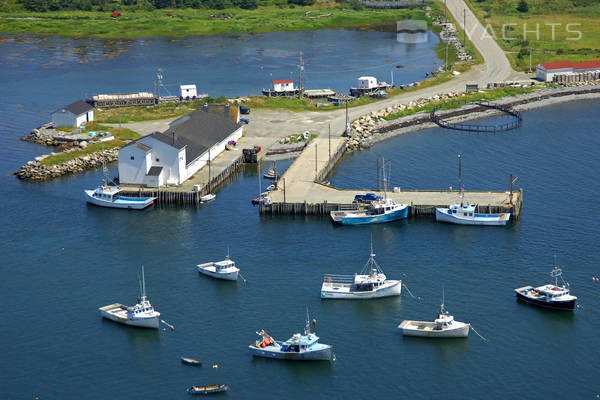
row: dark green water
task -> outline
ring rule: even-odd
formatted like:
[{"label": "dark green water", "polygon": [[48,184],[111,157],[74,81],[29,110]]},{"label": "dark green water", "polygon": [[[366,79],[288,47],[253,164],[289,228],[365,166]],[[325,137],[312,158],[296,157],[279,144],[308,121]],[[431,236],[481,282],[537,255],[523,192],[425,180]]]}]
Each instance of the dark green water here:
[{"label": "dark green water", "polygon": [[[86,206],[81,191],[99,184],[99,170],[42,184],[22,183],[8,174],[45,149],[19,141],[17,137],[48,118],[36,110],[54,108],[54,98],[33,79],[35,68],[29,64],[31,82],[4,60],[2,84],[11,94],[0,107],[0,153],[2,214],[0,288],[3,310],[0,321],[0,398],[187,399],[186,388],[193,384],[227,383],[232,388],[227,397],[240,399],[371,398],[453,399],[476,398],[503,399],[529,397],[587,399],[599,395],[597,329],[600,285],[590,279],[600,274],[599,213],[595,203],[599,190],[598,100],[563,104],[524,113],[524,127],[509,134],[492,136],[463,135],[434,129],[401,136],[344,158],[331,181],[342,187],[374,186],[376,157],[393,158],[392,184],[406,188],[445,188],[456,183],[456,153],[464,153],[464,178],[466,189],[506,189],[511,171],[526,192],[522,220],[503,229],[441,225],[425,219],[369,227],[334,227],[326,218],[260,217],[249,201],[258,189],[255,169],[242,170],[217,192],[217,201],[196,209],[157,208],[147,212],[122,212]],[[358,272],[367,258],[372,234],[378,261],[390,278],[405,277],[409,287],[421,300],[409,296],[366,302],[321,301],[319,295],[322,274]],[[323,342],[335,345],[336,363],[290,363],[252,358],[246,350],[260,328],[281,339],[301,328],[307,306]],[[585,308],[570,314],[556,314],[516,303],[513,288],[547,282],[553,255],[558,254],[566,277]],[[151,332],[124,327],[101,319],[96,308],[113,302],[134,303],[137,295],[137,271],[144,264],[149,298],[176,331]],[[490,341],[486,343],[473,334],[466,340],[427,341],[403,338],[395,327],[404,319],[433,319],[444,287],[447,307],[458,320],[469,322]],[[228,246],[249,284],[220,282],[197,275],[195,264],[224,257]],[[181,365],[178,356],[197,357],[205,363],[200,369]],[[51,70],[58,81],[60,68]]]}]

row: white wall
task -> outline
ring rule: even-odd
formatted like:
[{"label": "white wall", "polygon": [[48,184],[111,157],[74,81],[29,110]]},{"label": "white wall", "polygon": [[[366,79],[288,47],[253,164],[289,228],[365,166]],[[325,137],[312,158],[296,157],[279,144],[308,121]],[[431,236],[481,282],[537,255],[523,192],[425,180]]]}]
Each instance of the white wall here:
[{"label": "white wall", "polygon": [[546,71],[542,65],[538,65],[536,68],[536,78],[542,81],[544,81],[548,82],[552,81],[555,74],[559,73],[572,72],[572,68],[568,68],[556,69],[550,70],[551,72]]},{"label": "white wall", "polygon": [[197,92],[196,85],[180,85],[180,96],[184,98],[189,97],[190,99],[197,96]]},{"label": "white wall", "polygon": [[84,124],[89,121],[89,122],[93,121],[94,115],[93,110],[91,110],[78,116],[76,116],[68,110],[59,110],[52,114],[52,121],[55,127],[64,126],[80,126]]},{"label": "white wall", "polygon": [[190,164],[187,168],[187,176],[189,177],[195,174],[199,170],[203,167],[206,166],[209,158],[209,152],[210,154],[210,160],[213,160],[224,151],[227,143],[232,140],[237,141],[242,137],[243,127],[239,127],[239,128],[226,138],[222,142],[218,143],[211,147],[210,151],[208,150],[202,154],[192,162]]},{"label": "white wall", "polygon": [[274,83],[274,91],[283,91],[294,90],[294,86],[293,82],[289,82],[291,83]]},{"label": "white wall", "polygon": [[368,89],[373,88],[377,86],[377,79],[373,77],[362,77],[358,79],[358,88],[363,89]]},{"label": "white wall", "polygon": [[145,175],[149,169],[148,163],[150,152],[147,152],[133,145],[123,147],[119,150],[118,159],[119,180],[121,184],[143,184]]}]

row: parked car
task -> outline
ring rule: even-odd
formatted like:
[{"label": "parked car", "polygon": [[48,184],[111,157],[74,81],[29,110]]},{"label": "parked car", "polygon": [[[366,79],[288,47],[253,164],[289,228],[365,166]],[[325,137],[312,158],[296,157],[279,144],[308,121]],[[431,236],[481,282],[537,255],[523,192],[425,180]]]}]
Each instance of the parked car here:
[{"label": "parked car", "polygon": [[363,195],[359,194],[355,195],[354,202],[361,203],[365,203],[378,200],[384,199],[380,196],[379,196],[374,193],[367,193]]},{"label": "parked car", "polygon": [[250,114],[250,108],[243,106],[239,106],[240,113],[246,115]]},{"label": "parked car", "polygon": [[249,119],[245,118],[240,118],[240,122],[247,124],[249,124]]}]

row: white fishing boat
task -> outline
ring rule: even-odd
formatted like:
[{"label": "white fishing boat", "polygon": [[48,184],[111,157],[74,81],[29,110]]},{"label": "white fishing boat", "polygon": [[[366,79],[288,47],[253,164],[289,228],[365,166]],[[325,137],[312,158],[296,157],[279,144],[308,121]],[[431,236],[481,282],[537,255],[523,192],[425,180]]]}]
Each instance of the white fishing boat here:
[{"label": "white fishing boat", "polygon": [[216,197],[216,195],[211,193],[200,197],[200,201],[201,203],[205,203],[214,200]]},{"label": "white fishing boat", "polygon": [[333,353],[333,347],[330,345],[319,343],[319,337],[310,331],[310,322],[307,310],[307,318],[304,333],[295,333],[292,337],[285,341],[278,341],[274,339],[263,330],[256,333],[259,335],[259,340],[249,346],[249,350],[253,356],[279,359],[303,361],[308,361],[331,360]]},{"label": "white fishing boat", "polygon": [[442,300],[440,311],[436,318],[433,322],[425,321],[419,321],[405,320],[401,322],[398,328],[402,330],[404,336],[413,336],[435,338],[464,338],[468,337],[470,327],[470,323],[465,323],[454,320],[454,317],[447,312],[444,307],[444,301]]},{"label": "white fishing boat", "polygon": [[276,167],[276,163],[274,161],[273,163],[273,167],[268,170],[263,176],[264,176],[264,178],[276,180],[279,179],[279,174]]},{"label": "white fishing boat", "polygon": [[197,265],[198,272],[211,277],[219,279],[235,281],[238,279],[239,270],[236,266],[234,261],[231,260],[228,253],[225,260],[216,262],[209,262]]},{"label": "white fishing boat", "polygon": [[146,296],[146,292],[144,272],[144,268],[142,266],[142,275],[140,283],[140,288],[141,296],[138,300],[137,304],[133,306],[125,306],[119,303],[116,303],[99,308],[101,316],[110,320],[123,324],[137,327],[158,329],[160,321],[160,313],[155,310],[149,301]]},{"label": "white fishing boat", "polygon": [[369,299],[401,295],[402,284],[402,280],[389,280],[374,259],[373,247],[371,242],[371,251],[369,259],[359,274],[351,275],[338,275],[326,274],[322,283],[321,294],[321,299]]},{"label": "white fishing boat", "polygon": [[464,225],[476,225],[499,226],[504,226],[510,221],[511,213],[476,213],[477,204],[469,204],[464,202],[464,190],[462,184],[461,162],[462,154],[458,154],[459,164],[459,203],[455,203],[446,208],[436,208],[436,221]]},{"label": "white fishing boat", "polygon": [[84,190],[84,195],[87,202],[94,205],[103,207],[138,210],[144,209],[154,204],[156,197],[130,197],[120,196],[121,189],[117,186],[110,186],[108,183],[108,172],[105,166],[103,166],[104,178],[103,184],[93,190]]}]

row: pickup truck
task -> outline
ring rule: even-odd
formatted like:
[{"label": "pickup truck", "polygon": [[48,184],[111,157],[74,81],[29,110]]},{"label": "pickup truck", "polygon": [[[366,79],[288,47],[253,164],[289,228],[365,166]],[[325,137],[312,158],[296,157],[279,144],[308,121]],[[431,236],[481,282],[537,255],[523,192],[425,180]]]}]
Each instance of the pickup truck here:
[{"label": "pickup truck", "polygon": [[354,201],[352,202],[361,203],[365,203],[378,200],[382,200],[382,197],[377,195],[374,193],[367,193],[363,195],[359,194],[355,195]]}]

